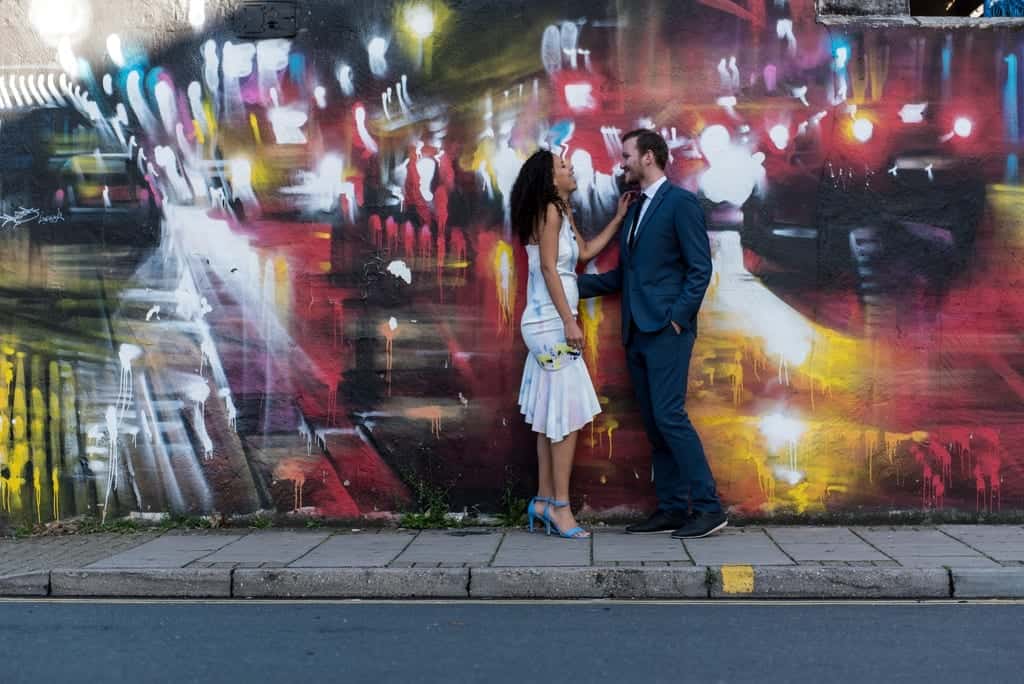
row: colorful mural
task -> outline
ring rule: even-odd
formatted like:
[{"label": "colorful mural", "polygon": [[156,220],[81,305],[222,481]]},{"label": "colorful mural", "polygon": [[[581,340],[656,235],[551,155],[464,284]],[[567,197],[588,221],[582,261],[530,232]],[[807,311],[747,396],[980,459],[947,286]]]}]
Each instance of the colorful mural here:
[{"label": "colorful mural", "polygon": [[[706,208],[715,266],[689,380],[690,407],[727,503],[749,515],[920,509],[994,511],[1024,508],[1024,351],[1024,238],[1019,163],[1022,35],[1008,30],[827,30],[814,22],[813,0],[470,2],[306,2],[293,38],[247,39],[189,0],[190,31],[157,48],[106,32],[99,6],[82,22],[36,15],[33,28],[53,47],[54,65],[0,67],[0,516],[43,521],[81,513],[281,511],[342,518],[403,511],[423,481],[446,490],[454,510],[495,511],[504,490],[531,492],[534,442],[514,403],[526,352],[518,333],[526,258],[508,226],[508,195],[521,161],[540,144],[558,150],[575,165],[577,222],[595,232],[607,222],[622,190],[618,136],[639,125],[657,129],[671,142],[670,179],[697,193]],[[588,362],[605,410],[580,440],[574,487],[586,514],[640,511],[654,503],[648,450],[618,340],[618,301],[589,300],[582,310]],[[618,258],[612,248],[589,267],[605,270]]]}]

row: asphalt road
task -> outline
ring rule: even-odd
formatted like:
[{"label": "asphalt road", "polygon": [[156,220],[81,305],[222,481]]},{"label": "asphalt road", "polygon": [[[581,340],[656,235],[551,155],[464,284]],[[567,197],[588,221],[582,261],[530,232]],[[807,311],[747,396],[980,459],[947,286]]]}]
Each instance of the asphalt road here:
[{"label": "asphalt road", "polygon": [[0,640],[5,654],[2,681],[11,684],[49,682],[259,682],[559,682],[859,682],[1018,682],[1024,661],[1021,646],[1024,606],[1010,603],[846,604],[768,603],[361,603],[225,602],[221,603],[63,602],[0,601]]}]

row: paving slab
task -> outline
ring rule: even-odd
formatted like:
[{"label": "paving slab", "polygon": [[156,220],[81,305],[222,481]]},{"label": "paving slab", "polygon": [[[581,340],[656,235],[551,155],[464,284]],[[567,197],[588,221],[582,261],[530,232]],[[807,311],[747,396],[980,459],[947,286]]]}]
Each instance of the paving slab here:
[{"label": "paving slab", "polygon": [[782,551],[763,530],[756,528],[735,529],[731,530],[727,528],[723,533],[702,539],[686,540],[683,544],[697,566],[713,566],[738,563],[749,565],[794,565],[793,560]]},{"label": "paving slab", "polygon": [[[985,559],[983,555],[970,547],[937,529],[927,528],[852,528],[859,536],[885,554],[903,565],[911,566],[934,565],[950,565],[948,559],[959,559],[956,563],[963,565],[972,563],[968,558]],[[976,560],[976,564],[985,565],[984,560]],[[928,563],[927,558],[934,558],[934,562]]]},{"label": "paving slab", "polygon": [[251,533],[233,542],[202,558],[203,561],[216,564],[225,563],[259,563],[268,562],[291,563],[308,553],[329,537],[329,533],[319,533],[287,530],[273,531],[268,530]]},{"label": "paving slab", "polygon": [[951,536],[978,551],[998,561],[1024,561],[1024,527],[1015,526],[946,525],[939,528],[944,533]]},{"label": "paving slab", "polygon": [[690,559],[681,541],[672,539],[670,535],[635,535],[627,534],[622,530],[596,531],[593,536],[593,559],[595,563],[610,562],[624,562],[685,561],[689,563]]},{"label": "paving slab", "polygon": [[138,546],[130,550],[110,556],[87,566],[94,569],[111,568],[182,568],[192,562],[204,557],[241,538],[241,535],[225,534],[203,534],[199,535],[179,534],[165,534],[158,538]]},{"label": "paving slab", "polygon": [[379,599],[468,598],[469,568],[285,568],[273,569],[234,570],[233,596],[248,598],[356,598]]},{"label": "paving slab", "polygon": [[505,599],[572,599],[605,598],[640,599],[707,598],[708,592],[706,568],[684,567],[662,568],[651,567],[563,568],[489,568],[471,568],[469,591],[470,598]]},{"label": "paving slab", "polygon": [[231,596],[231,569],[167,568],[148,567],[140,569],[100,568],[70,569],[55,569],[50,574],[51,595],[66,597],[142,597],[165,598],[226,598]]},{"label": "paving slab", "polygon": [[156,538],[157,533],[139,533],[113,534],[98,534],[71,536],[60,536],[11,540],[0,540],[0,575],[11,575],[47,571],[54,567],[76,568],[85,566],[104,558],[139,546]]},{"label": "paving slab", "polygon": [[506,533],[493,561],[490,565],[494,567],[542,567],[589,566],[591,562],[591,539],[565,539],[540,533],[531,533],[520,531],[511,531]]},{"label": "paving slab", "polygon": [[[962,551],[971,552],[970,548],[953,538],[937,529],[927,528],[851,528],[853,532],[872,545],[883,551],[915,548],[920,549],[934,549],[938,551],[949,551],[955,549]],[[960,555],[955,553],[950,555]]]},{"label": "paving slab", "polygon": [[911,568],[933,568],[938,567],[961,568],[1000,568],[999,563],[980,555],[971,556],[899,556],[898,561],[900,566]]},{"label": "paving slab", "polygon": [[409,544],[415,537],[414,533],[394,532],[339,534],[330,537],[299,559],[290,563],[288,567],[301,568],[366,567],[383,567],[395,559]]},{"label": "paving slab", "polygon": [[762,530],[779,544],[833,544],[837,545],[854,544],[864,544],[863,540],[846,527],[792,526],[765,526]]},{"label": "paving slab", "polygon": [[826,562],[840,561],[846,562],[886,561],[891,559],[863,541],[852,543],[833,544],[829,543],[801,543],[779,542],[778,545],[784,553],[797,562],[817,561]]},{"label": "paving slab", "polygon": [[488,564],[494,556],[502,539],[502,533],[491,531],[461,530],[429,530],[420,533],[392,563],[393,567],[410,567],[421,564],[457,563],[472,566],[480,566]]}]

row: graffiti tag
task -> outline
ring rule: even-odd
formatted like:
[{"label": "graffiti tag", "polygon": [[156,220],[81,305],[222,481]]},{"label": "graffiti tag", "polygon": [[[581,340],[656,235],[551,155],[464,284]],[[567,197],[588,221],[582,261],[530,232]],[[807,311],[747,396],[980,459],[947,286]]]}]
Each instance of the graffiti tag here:
[{"label": "graffiti tag", "polygon": [[4,228],[15,227],[34,222],[41,224],[50,224],[64,221],[64,218],[59,208],[56,214],[47,215],[43,214],[39,209],[20,207],[12,214],[0,214],[0,227]]}]

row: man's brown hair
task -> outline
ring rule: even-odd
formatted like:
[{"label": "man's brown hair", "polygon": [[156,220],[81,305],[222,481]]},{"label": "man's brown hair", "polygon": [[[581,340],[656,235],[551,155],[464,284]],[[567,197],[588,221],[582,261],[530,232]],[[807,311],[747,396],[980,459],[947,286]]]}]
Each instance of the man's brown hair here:
[{"label": "man's brown hair", "polygon": [[642,156],[649,151],[653,153],[655,161],[659,168],[664,170],[667,164],[668,158],[668,147],[666,142],[662,136],[655,132],[648,129],[637,129],[624,134],[621,139],[622,143],[634,138],[636,139],[636,144],[639,155]]}]

